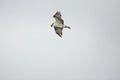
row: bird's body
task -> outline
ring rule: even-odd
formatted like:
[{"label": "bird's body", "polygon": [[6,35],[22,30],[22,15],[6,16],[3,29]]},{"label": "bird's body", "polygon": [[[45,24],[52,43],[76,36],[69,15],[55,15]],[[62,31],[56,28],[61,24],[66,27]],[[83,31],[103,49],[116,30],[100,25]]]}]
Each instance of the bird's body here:
[{"label": "bird's body", "polygon": [[65,25],[64,26],[64,21],[61,17],[61,13],[60,12],[56,12],[54,16],[53,17],[55,18],[55,22],[50,26],[53,27],[54,27],[56,33],[61,37],[62,37],[63,33],[62,32],[63,28],[69,28],[70,30],[70,27]]},{"label": "bird's body", "polygon": [[53,27],[58,27],[63,28],[64,25],[57,19],[56,20],[53,24]]}]

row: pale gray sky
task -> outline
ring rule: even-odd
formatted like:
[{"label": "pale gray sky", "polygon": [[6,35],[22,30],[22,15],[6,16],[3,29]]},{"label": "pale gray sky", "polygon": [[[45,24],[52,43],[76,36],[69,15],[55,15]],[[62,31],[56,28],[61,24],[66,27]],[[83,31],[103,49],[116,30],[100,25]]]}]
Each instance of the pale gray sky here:
[{"label": "pale gray sky", "polygon": [[[0,80],[120,80],[120,22],[120,0],[58,0],[60,1],[54,0],[0,0]],[[71,26],[72,30],[65,29],[64,34],[62,39],[55,34],[54,29],[50,27],[51,23],[54,22],[53,15],[57,10],[61,11],[65,24]]]}]

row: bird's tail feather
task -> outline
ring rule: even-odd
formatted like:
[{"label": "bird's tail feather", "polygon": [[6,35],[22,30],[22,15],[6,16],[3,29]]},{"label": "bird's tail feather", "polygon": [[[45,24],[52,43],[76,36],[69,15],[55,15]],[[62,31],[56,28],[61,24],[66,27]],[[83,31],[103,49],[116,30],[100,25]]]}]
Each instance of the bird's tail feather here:
[{"label": "bird's tail feather", "polygon": [[72,29],[71,28],[71,27],[65,25],[64,28]]}]

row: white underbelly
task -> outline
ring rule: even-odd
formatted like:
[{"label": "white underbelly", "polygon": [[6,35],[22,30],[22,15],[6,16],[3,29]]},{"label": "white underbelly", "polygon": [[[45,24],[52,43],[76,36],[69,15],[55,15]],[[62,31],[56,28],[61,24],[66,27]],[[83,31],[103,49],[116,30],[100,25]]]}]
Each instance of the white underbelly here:
[{"label": "white underbelly", "polygon": [[58,27],[63,28],[64,25],[62,24],[54,23],[53,25],[54,27]]}]

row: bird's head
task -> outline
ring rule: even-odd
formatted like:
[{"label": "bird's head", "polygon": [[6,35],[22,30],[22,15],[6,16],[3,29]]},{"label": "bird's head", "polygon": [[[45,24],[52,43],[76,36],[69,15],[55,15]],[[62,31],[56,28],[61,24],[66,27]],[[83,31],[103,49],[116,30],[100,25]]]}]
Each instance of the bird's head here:
[{"label": "bird's head", "polygon": [[60,11],[58,11],[53,15],[54,19],[55,17],[60,18],[61,18],[62,15],[61,15]]}]

